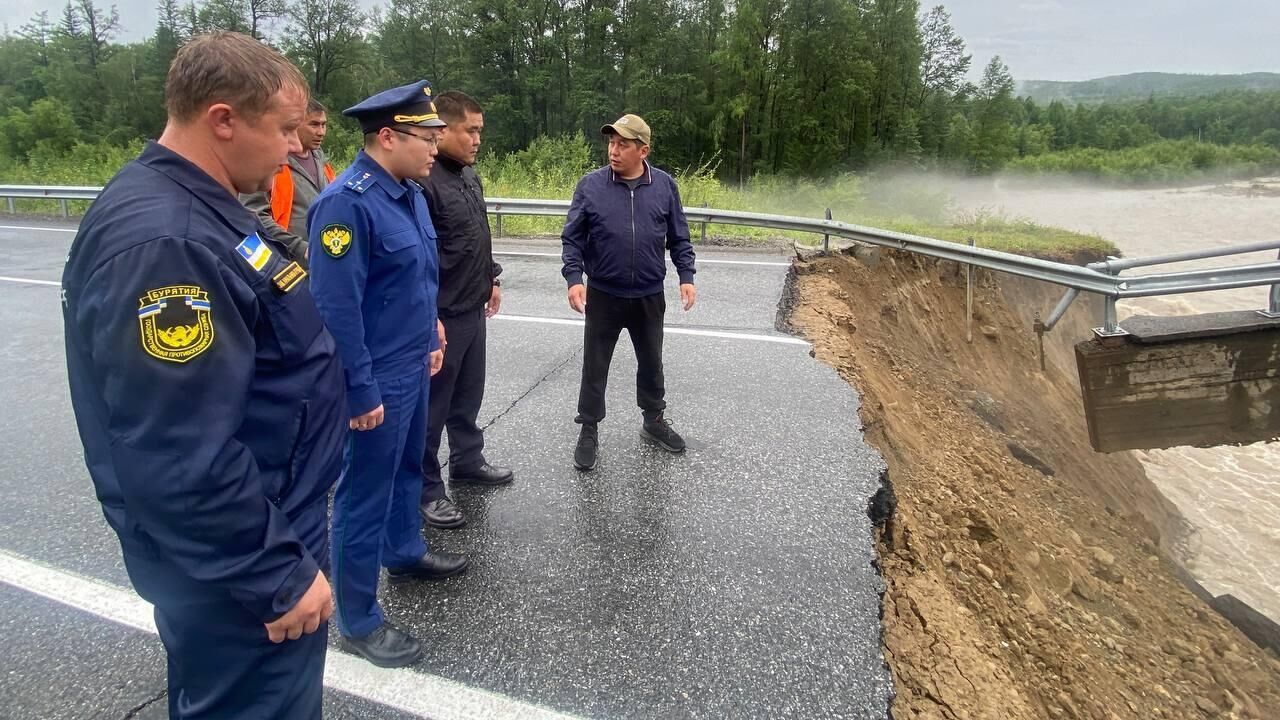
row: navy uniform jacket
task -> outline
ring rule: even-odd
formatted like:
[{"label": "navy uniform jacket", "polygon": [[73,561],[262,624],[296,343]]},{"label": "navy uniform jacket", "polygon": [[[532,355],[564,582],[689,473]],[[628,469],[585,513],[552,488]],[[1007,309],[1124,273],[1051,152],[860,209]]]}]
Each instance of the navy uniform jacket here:
[{"label": "navy uniform jacket", "polygon": [[411,181],[399,182],[361,150],[349,167],[315,199],[308,213],[312,291],[320,312],[337,342],[346,373],[349,410],[352,417],[368,413],[383,402],[377,378],[391,380],[422,371],[439,342],[436,333],[438,274],[436,235],[421,188]]},{"label": "navy uniform jacket", "polygon": [[63,276],[65,342],[72,401],[90,473],[107,520],[118,535],[135,587],[152,602],[235,599],[264,623],[280,617],[302,597],[327,559],[327,491],[340,474],[347,422],[342,380],[334,342],[323,326],[299,268],[259,239],[264,232],[253,215],[206,173],[166,148],[152,142],[115,176],[86,214],[70,252]]},{"label": "navy uniform jacket", "polygon": [[583,283],[583,273],[588,276],[592,287],[618,297],[639,298],[663,292],[666,264],[663,254],[664,247],[670,254],[681,284],[694,283],[696,259],[677,185],[670,175],[644,161],[644,172],[633,190],[607,165],[582,177],[576,187],[562,233],[562,273],[569,287]]}]

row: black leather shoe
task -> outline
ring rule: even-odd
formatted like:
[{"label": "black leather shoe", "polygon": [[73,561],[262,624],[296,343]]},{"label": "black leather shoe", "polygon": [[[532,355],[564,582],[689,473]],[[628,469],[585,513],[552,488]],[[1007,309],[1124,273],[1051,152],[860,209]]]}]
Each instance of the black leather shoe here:
[{"label": "black leather shoe", "polygon": [[574,452],[574,464],[577,469],[585,471],[593,470],[597,461],[598,437],[597,425],[593,424],[583,423]]},{"label": "black leather shoe", "polygon": [[433,501],[420,506],[420,512],[424,522],[429,526],[442,529],[453,529],[463,526],[466,522],[465,517],[453,502],[448,497]]},{"label": "black leather shoe", "polygon": [[511,483],[515,477],[511,469],[503,467],[497,467],[485,463],[476,468],[463,472],[450,470],[450,483],[468,484],[486,486],[497,486]]},{"label": "black leather shoe", "polygon": [[642,426],[641,435],[673,453],[683,453],[686,448],[685,440],[675,431],[664,417],[660,415],[652,420],[645,422]]},{"label": "black leather shoe", "polygon": [[422,656],[422,649],[418,641],[406,633],[385,623],[370,634],[359,638],[342,636],[340,645],[345,651],[361,656],[376,666],[386,668],[397,668],[407,666],[417,661]]},{"label": "black leather shoe", "polygon": [[469,560],[465,555],[439,551],[426,553],[416,564],[404,568],[388,569],[389,581],[393,583],[405,582],[417,579],[438,580],[447,578],[464,572],[469,565]]}]

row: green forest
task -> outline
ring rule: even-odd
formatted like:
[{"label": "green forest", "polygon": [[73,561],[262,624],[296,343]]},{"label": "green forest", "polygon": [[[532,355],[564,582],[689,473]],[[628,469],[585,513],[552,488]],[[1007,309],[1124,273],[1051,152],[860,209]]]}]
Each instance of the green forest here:
[{"label": "green forest", "polygon": [[176,49],[191,35],[215,29],[243,30],[282,50],[302,68],[318,98],[335,110],[328,148],[341,161],[357,145],[356,129],[335,112],[378,90],[426,76],[437,90],[460,89],[476,97],[486,108],[486,162],[528,151],[541,138],[561,138],[542,149],[594,143],[600,125],[628,111],[642,114],[654,129],[654,161],[669,169],[714,175],[721,182],[743,185],[759,177],[817,178],[887,166],[964,172],[1079,173],[1124,181],[1168,181],[1213,174],[1247,174],[1280,168],[1280,90],[1231,90],[1195,97],[1158,96],[1094,104],[1042,103],[1016,96],[1014,76],[998,56],[978,73],[944,6],[922,7],[917,0],[498,0],[393,0],[367,14],[352,0],[159,0],[157,24],[144,42],[121,43],[122,21],[114,7],[95,0],[71,0],[59,11],[41,13],[0,40],[0,181],[99,183],[163,126],[163,78]]}]

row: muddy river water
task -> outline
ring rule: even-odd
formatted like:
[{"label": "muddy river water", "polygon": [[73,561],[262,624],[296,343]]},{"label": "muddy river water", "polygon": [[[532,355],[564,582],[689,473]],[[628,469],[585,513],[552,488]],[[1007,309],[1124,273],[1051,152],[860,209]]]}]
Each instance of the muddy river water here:
[{"label": "muddy river water", "polygon": [[[1117,245],[1125,256],[1136,257],[1267,240],[1280,240],[1280,178],[1265,178],[1248,182],[1175,189],[1123,189],[1088,187],[1029,187],[1005,181],[948,184],[958,212],[984,211],[1103,236]],[[1137,452],[1151,480],[1173,501],[1196,530],[1188,543],[1188,568],[1213,594],[1233,593],[1272,618],[1280,621],[1280,442],[1208,449],[1182,448]],[[1165,315],[1266,308],[1268,288],[1248,289],[1134,300],[1119,304],[1120,320],[1133,313]],[[1275,260],[1276,251],[1160,267],[1166,271]],[[1139,269],[1128,274],[1154,271]]]}]

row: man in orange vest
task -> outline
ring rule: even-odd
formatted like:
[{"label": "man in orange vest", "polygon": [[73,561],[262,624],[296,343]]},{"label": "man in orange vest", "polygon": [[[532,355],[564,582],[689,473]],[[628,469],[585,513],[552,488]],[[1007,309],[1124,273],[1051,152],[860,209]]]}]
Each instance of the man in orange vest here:
[{"label": "man in orange vest", "polygon": [[281,166],[274,178],[270,190],[241,196],[242,202],[258,215],[269,236],[287,251],[291,259],[306,267],[307,263],[307,211],[315,197],[334,179],[335,173],[320,148],[327,131],[326,107],[312,97],[308,103],[304,121],[297,131],[302,149],[300,154],[290,153],[287,164]]}]

